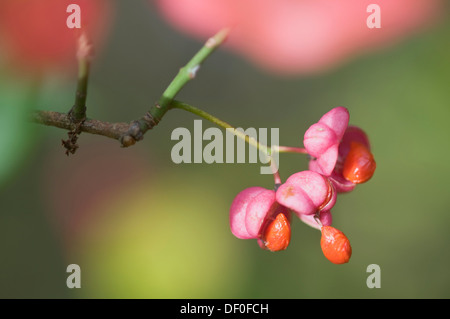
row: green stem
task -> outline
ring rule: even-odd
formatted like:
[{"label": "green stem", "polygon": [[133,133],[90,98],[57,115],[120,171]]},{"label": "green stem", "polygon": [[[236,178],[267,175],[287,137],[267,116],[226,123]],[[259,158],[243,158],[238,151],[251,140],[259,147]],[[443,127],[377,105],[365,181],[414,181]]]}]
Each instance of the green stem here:
[{"label": "green stem", "polygon": [[186,85],[186,83],[195,78],[197,72],[203,62],[224,42],[228,35],[230,29],[223,29],[215,35],[209,39],[207,41],[204,46],[200,49],[184,67],[182,67],[177,75],[172,81],[163,93],[158,102],[160,107],[158,112],[162,112],[161,110],[167,109],[172,101],[175,97],[178,92]]},{"label": "green stem", "polygon": [[181,68],[176,76],[171,82],[158,101],[143,117],[135,121],[134,122],[128,133],[120,138],[123,147],[127,147],[142,139],[145,132],[157,125],[169,109],[171,103],[177,94],[190,80],[194,79],[201,65],[226,39],[230,30],[226,28],[221,30],[215,35],[207,40],[203,47],[197,52],[185,66]]},{"label": "green stem", "polygon": [[268,162],[272,168],[272,172],[274,176],[275,184],[281,184],[281,180],[276,163],[273,160],[271,155],[273,151],[272,149],[261,143],[252,137],[245,134],[239,130],[236,130],[233,126],[202,110],[189,104],[174,100],[173,100],[168,109],[181,109],[187,111],[205,119],[225,129],[255,148],[264,153]]},{"label": "green stem", "polygon": [[293,153],[308,154],[307,150],[304,148],[294,147],[282,146],[278,146],[276,150],[279,153]]},{"label": "green stem", "polygon": [[81,34],[78,40],[78,50],[77,54],[78,60],[78,79],[75,100],[74,106],[72,108],[69,113],[72,120],[76,123],[80,123],[86,119],[86,105],[88,82],[90,67],[90,62],[92,53],[92,49],[85,34]]},{"label": "green stem", "polygon": [[205,45],[199,50],[185,66],[180,69],[176,77],[172,81],[163,93],[158,102],[149,112],[157,124],[167,111],[170,104],[180,90],[191,80],[195,78],[197,72],[204,61],[224,42],[229,32],[229,29],[223,29],[206,41]]},{"label": "green stem", "polygon": [[79,72],[77,88],[74,107],[72,109],[71,114],[75,121],[80,121],[86,119],[86,106],[87,92],[89,73],[90,65],[89,61],[84,59],[79,62]]},{"label": "green stem", "polygon": [[197,115],[225,129],[228,129],[230,132],[254,147],[261,151],[267,156],[271,156],[271,150],[267,146],[263,144],[258,142],[257,140],[252,137],[247,135],[240,131],[235,129],[233,126],[202,110],[186,103],[174,100],[170,105],[170,109],[175,108],[184,110]]}]

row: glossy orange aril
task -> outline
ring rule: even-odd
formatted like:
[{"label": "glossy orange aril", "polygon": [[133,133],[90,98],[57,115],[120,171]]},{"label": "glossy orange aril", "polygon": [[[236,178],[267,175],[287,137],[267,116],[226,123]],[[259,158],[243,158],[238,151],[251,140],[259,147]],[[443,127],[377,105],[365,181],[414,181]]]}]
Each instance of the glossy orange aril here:
[{"label": "glossy orange aril", "polygon": [[320,242],[323,253],[328,260],[335,264],[343,264],[348,262],[352,254],[352,249],[349,241],[347,237],[339,230],[333,227],[329,226],[323,226],[321,230],[322,232],[321,242]]},{"label": "glossy orange aril", "polygon": [[349,181],[355,184],[363,183],[369,180],[373,175],[376,168],[376,163],[372,154],[368,148],[364,145],[362,143],[352,142],[348,153],[344,163],[343,172],[343,177]]},{"label": "glossy orange aril", "polygon": [[291,230],[289,218],[285,214],[281,212],[272,220],[268,223],[264,230],[263,235],[263,241],[266,248],[271,251],[278,251],[283,250],[287,248],[290,242],[291,234]]}]

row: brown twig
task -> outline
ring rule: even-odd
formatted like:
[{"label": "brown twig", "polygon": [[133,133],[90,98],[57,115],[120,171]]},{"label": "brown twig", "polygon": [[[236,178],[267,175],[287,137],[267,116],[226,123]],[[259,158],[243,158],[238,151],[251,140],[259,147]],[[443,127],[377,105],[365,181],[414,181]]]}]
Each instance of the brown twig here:
[{"label": "brown twig", "polygon": [[[124,148],[132,145],[136,142],[132,139],[127,139],[126,137],[133,123],[125,123],[121,122],[117,123],[113,123],[92,119],[87,119],[80,124],[79,125],[79,132],[84,132],[92,134],[100,135],[114,139],[119,140]],[[71,121],[70,117],[67,113],[63,113],[50,111],[33,111],[31,114],[31,121],[36,123],[68,130],[71,131],[76,129],[76,124]]]},{"label": "brown twig", "polygon": [[215,50],[218,47],[224,42],[230,30],[227,28],[219,31],[216,35],[207,40],[205,44],[194,56],[179,72],[166,89],[156,105],[155,103],[144,116],[137,120],[127,123],[110,123],[86,118],[86,105],[87,89],[89,70],[89,65],[92,53],[92,48],[85,37],[80,37],[78,54],[79,66],[78,84],[76,93],[75,104],[67,114],[50,111],[35,111],[30,115],[33,122],[69,130],[69,139],[61,141],[66,150],[66,155],[73,154],[78,147],[77,141],[79,133],[83,132],[100,135],[119,140],[123,147],[128,147],[143,139],[144,134],[158,124],[167,111],[171,108],[172,101],[175,104],[180,102],[174,101],[175,96],[185,85],[188,82],[194,78],[200,66]]}]

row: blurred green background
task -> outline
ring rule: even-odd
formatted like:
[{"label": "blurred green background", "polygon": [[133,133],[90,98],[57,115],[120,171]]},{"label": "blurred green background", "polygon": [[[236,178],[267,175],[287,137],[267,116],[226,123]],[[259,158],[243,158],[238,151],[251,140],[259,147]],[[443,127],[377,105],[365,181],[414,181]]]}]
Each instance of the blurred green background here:
[{"label": "blurred green background", "polygon": [[[234,196],[244,188],[257,185],[269,188],[273,186],[272,176],[259,174],[260,164],[174,164],[171,160],[171,131],[179,126],[193,129],[194,116],[179,110],[170,111],[158,126],[146,134],[144,140],[127,149],[120,148],[118,141],[83,133],[79,140],[80,148],[74,156],[66,157],[60,141],[67,135],[63,130],[23,122],[22,118],[31,108],[66,112],[73,103],[75,80],[48,75],[39,93],[25,94],[31,86],[24,80],[1,76],[0,137],[0,297],[7,298],[450,298],[450,236],[447,232],[450,221],[449,168],[450,106],[450,22],[448,18],[425,32],[401,41],[391,47],[358,57],[324,74],[284,78],[267,73],[225,49],[220,49],[207,60],[195,80],[187,85],[176,98],[203,109],[236,126],[261,128],[280,127],[280,145],[301,146],[305,130],[333,106],[347,106],[351,115],[350,122],[363,128],[369,134],[378,169],[369,183],[358,186],[354,192],[340,196],[333,210],[334,225],[345,233],[352,243],[353,255],[349,264],[337,266],[326,261],[320,248],[320,232],[294,219],[291,244],[285,252],[272,253],[259,249],[255,240],[238,240],[229,231],[228,211]],[[105,47],[98,54],[93,64],[88,97],[88,116],[108,121],[130,121],[143,115],[157,99],[181,66],[203,45],[173,30],[143,1],[117,2],[116,18]],[[295,172],[307,168],[307,159],[304,155],[285,154],[280,156],[280,172],[283,179]],[[81,267],[81,289],[68,289],[66,267],[73,262]],[[377,263],[381,268],[381,289],[368,289],[366,267]],[[9,109],[4,105],[25,105]]]}]

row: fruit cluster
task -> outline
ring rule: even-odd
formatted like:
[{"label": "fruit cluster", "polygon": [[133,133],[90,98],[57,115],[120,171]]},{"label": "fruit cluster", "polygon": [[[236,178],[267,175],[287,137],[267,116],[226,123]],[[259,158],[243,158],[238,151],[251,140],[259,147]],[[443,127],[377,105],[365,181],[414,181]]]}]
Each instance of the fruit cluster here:
[{"label": "fruit cluster", "polygon": [[232,233],[239,239],[256,239],[261,248],[273,251],[285,250],[288,246],[291,236],[291,217],[292,213],[299,217],[303,222],[322,231],[321,247],[325,257],[333,263],[338,264],[347,263],[351,256],[352,250],[348,238],[339,230],[331,226],[332,222],[331,208],[335,205],[338,193],[352,192],[356,185],[367,181],[373,176],[376,166],[374,158],[371,152],[368,138],[364,131],[358,127],[349,125],[349,111],[343,107],[336,107],[327,113],[306,131],[303,142],[306,153],[310,155],[309,170],[301,171],[290,176],[284,183],[275,185],[275,189],[271,190],[260,187],[250,187],[240,192],[235,198],[230,209],[230,224]]}]

